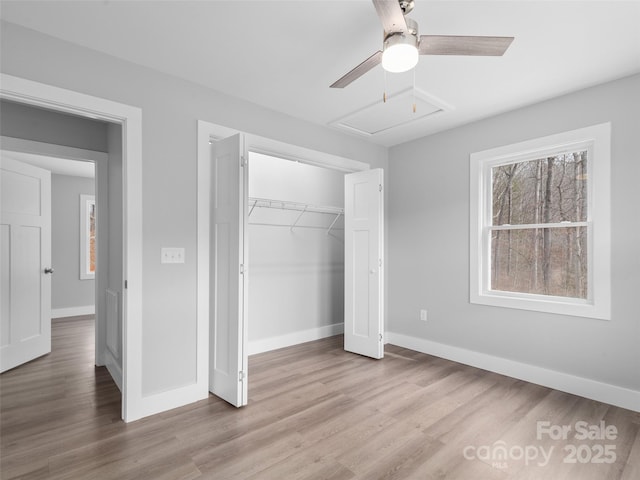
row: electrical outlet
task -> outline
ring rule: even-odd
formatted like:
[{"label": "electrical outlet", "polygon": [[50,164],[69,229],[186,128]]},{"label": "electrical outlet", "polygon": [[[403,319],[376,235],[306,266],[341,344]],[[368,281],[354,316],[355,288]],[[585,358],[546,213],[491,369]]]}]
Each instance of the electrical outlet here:
[{"label": "electrical outlet", "polygon": [[165,264],[168,263],[185,263],[185,248],[170,248],[162,247],[161,250],[161,263]]},{"label": "electrical outlet", "polygon": [[427,320],[427,310],[425,309],[421,309],[420,312],[420,320],[424,322],[428,321]]}]

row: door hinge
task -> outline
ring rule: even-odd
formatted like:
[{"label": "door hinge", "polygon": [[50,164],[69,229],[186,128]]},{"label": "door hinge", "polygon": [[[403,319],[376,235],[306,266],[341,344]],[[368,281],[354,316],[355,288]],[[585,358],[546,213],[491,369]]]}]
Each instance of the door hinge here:
[{"label": "door hinge", "polygon": [[382,192],[382,186],[383,185],[379,184],[379,191]]},{"label": "door hinge", "polygon": [[244,266],[242,263],[240,266],[240,274],[244,274],[245,273],[244,270]]},{"label": "door hinge", "polygon": [[245,373],[246,372],[240,371],[239,372],[238,378],[241,383],[245,378],[246,378]]},{"label": "door hinge", "polygon": [[245,167],[246,165],[246,161],[244,156],[241,156],[241,167]]},{"label": "door hinge", "polygon": [[379,335],[379,341],[382,342],[383,340],[383,336],[381,332]]},{"label": "door hinge", "polygon": [[128,287],[128,281],[126,280],[124,280],[124,288],[127,289]]},{"label": "door hinge", "polygon": [[379,259],[379,267],[382,267],[382,259]]}]

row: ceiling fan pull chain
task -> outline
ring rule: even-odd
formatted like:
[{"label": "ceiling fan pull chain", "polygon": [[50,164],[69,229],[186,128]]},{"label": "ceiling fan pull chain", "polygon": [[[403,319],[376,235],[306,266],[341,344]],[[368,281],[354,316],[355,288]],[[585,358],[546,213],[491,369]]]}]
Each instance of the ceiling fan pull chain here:
[{"label": "ceiling fan pull chain", "polygon": [[384,85],[383,90],[383,103],[386,103],[386,97],[387,81],[387,77],[386,70],[383,70]]},{"label": "ceiling fan pull chain", "polygon": [[416,107],[415,83],[416,75],[416,70],[414,66],[413,73],[413,87],[412,91],[413,101],[413,105],[412,107],[413,113],[416,113],[417,108]]}]

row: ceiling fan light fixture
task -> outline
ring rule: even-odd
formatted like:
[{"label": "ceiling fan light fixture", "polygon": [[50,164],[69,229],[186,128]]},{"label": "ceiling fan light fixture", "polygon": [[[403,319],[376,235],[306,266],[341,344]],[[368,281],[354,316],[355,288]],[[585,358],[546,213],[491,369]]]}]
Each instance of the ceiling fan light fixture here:
[{"label": "ceiling fan light fixture", "polygon": [[395,33],[390,35],[385,39],[384,44],[382,58],[382,65],[385,70],[392,73],[399,73],[407,71],[415,67],[419,60],[418,41],[417,36],[411,34]]},{"label": "ceiling fan light fixture", "polygon": [[381,21],[383,29],[383,47],[333,83],[329,88],[344,88],[381,63],[385,71],[396,73],[408,71],[416,66],[420,55],[492,56],[502,56],[514,39],[513,37],[497,36],[426,35],[419,36],[417,22],[406,16],[413,8],[415,0],[372,0],[377,14]]}]

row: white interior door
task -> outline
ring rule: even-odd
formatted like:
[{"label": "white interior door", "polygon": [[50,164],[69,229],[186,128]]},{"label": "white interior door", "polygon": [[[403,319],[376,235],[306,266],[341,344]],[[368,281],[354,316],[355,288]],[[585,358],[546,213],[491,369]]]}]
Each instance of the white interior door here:
[{"label": "white interior door", "polygon": [[51,348],[51,274],[51,213],[51,175],[49,171],[7,158],[2,158],[0,168],[1,209],[0,244],[0,284],[1,294],[0,317],[0,371],[3,372],[50,352]]},{"label": "white interior door", "polygon": [[242,136],[235,135],[212,144],[212,156],[210,258],[210,370],[209,388],[211,392],[238,407],[247,404],[247,366],[248,362],[247,333],[245,326],[246,304],[246,283],[244,270],[246,263],[246,247],[245,243],[247,170],[243,157]]},{"label": "white interior door", "polygon": [[382,267],[384,263],[383,253],[384,249],[383,204],[383,169],[373,169],[345,175],[345,305],[344,348],[348,351],[378,359],[384,356],[383,330],[384,326],[383,289],[384,288]]}]

